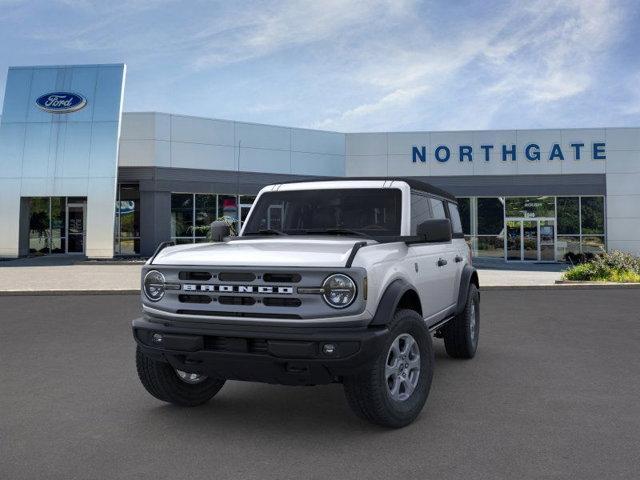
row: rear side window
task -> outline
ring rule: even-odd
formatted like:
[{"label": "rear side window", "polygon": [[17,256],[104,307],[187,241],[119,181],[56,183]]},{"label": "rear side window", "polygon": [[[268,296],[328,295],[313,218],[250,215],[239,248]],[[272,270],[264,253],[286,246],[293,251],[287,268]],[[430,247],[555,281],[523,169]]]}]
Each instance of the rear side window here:
[{"label": "rear side window", "polygon": [[430,200],[432,213],[434,219],[446,219],[447,217],[445,211],[444,204],[442,200],[435,199],[431,198]]},{"label": "rear side window", "polygon": [[433,218],[432,215],[428,196],[415,193],[411,193],[411,230],[410,235],[417,235],[417,226],[426,220]]},{"label": "rear side window", "polygon": [[453,233],[456,234],[462,234],[463,232],[462,224],[460,215],[457,204],[449,203],[448,204]]}]

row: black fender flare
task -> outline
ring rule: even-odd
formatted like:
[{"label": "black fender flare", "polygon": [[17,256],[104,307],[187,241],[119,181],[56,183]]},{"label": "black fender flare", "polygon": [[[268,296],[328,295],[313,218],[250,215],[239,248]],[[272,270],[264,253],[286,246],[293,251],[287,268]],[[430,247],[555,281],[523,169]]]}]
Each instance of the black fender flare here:
[{"label": "black fender flare", "polygon": [[417,291],[413,286],[403,279],[396,279],[389,284],[381,297],[375,314],[370,324],[373,326],[383,326],[390,323],[397,309],[397,307],[403,295],[410,290]]},{"label": "black fender flare", "polygon": [[467,263],[464,267],[461,275],[459,292],[456,309],[456,315],[461,314],[464,310],[467,302],[467,298],[470,285],[473,283],[479,288],[479,281],[477,271],[476,269],[468,264]]}]

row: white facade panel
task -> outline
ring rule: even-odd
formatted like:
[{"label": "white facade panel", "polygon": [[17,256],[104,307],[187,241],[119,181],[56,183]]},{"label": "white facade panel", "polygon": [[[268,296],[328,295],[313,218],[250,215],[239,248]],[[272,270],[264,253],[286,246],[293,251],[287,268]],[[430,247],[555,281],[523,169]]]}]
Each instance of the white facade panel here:
[{"label": "white facade panel", "polygon": [[170,142],[158,142],[154,140],[146,139],[148,140],[121,140],[119,151],[119,166],[130,167],[139,166],[154,167],[152,166],[167,167],[171,166],[168,156],[163,163],[160,160],[156,148],[156,143],[164,143],[168,146]]},{"label": "white facade panel", "polygon": [[196,143],[212,145],[233,146],[235,137],[234,128],[234,122],[193,117],[171,115],[171,140],[175,142]]},{"label": "white facade panel", "polygon": [[[156,120],[158,115],[155,113],[124,113],[122,117],[122,124],[121,141],[130,140],[149,140],[159,138],[159,133],[156,129]],[[167,134],[166,140],[169,139]]]},{"label": "white facade panel", "polygon": [[247,147],[276,150],[291,150],[291,128],[274,126],[236,122],[236,142],[241,142],[241,148]]},{"label": "white facade panel", "polygon": [[608,144],[608,150],[612,151],[619,150],[632,150],[636,151],[640,150],[640,128],[611,128],[606,130],[606,140]]},{"label": "white facade panel", "polygon": [[388,176],[387,159],[387,154],[382,155],[346,155],[347,162],[346,169],[346,176],[362,176],[366,177],[371,176]]},{"label": "white facade panel", "polygon": [[607,174],[626,173],[640,173],[640,149],[638,150],[615,150],[607,152],[606,171]]},{"label": "white facade panel", "polygon": [[347,156],[368,155],[388,155],[388,149],[387,136],[394,134],[380,133],[354,133],[352,134],[347,134],[346,141],[346,152]]},{"label": "white facade panel", "polygon": [[[615,173],[608,173],[606,178],[607,190],[607,195],[632,195],[640,193],[640,173],[627,173],[623,174]],[[639,209],[639,217],[640,215],[640,207]]]},{"label": "white facade panel", "polygon": [[243,144],[238,153],[239,163],[239,168],[241,171],[278,173],[287,174],[291,172],[291,152],[287,150],[277,150],[257,148],[245,148]]},{"label": "white facade panel", "polygon": [[344,156],[318,153],[310,153],[293,151],[291,154],[291,171],[286,173],[305,175],[332,176],[344,176]]},{"label": "white facade panel", "polygon": [[319,153],[333,155],[340,155],[344,160],[345,146],[345,135],[341,133],[317,131],[293,128],[291,131],[291,148],[293,152],[314,153]]},{"label": "white facade panel", "polygon": [[171,150],[171,162],[170,166],[174,168],[187,168],[219,170],[236,170],[235,158],[233,146],[223,146],[194,143],[171,142],[170,146]]}]

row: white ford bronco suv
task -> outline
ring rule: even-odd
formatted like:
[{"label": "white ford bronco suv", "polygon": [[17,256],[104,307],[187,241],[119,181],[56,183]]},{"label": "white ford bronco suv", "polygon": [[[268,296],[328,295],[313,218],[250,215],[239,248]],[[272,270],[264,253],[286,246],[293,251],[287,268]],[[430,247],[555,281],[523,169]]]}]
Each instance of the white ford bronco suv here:
[{"label": "white ford bronco suv", "polygon": [[448,355],[458,358],[473,358],[477,348],[479,331],[479,280],[463,235],[456,199],[446,192],[419,181],[394,178],[360,178],[276,184],[261,189],[238,237],[230,237],[226,222],[212,223],[213,243],[173,246],[161,245],[142,270],[142,317],[133,321],[133,334],[137,344],[136,361],[140,380],[149,393],[160,400],[187,407],[206,403],[220,390],[227,379],[300,386],[342,382],[349,405],[360,417],[387,427],[404,427],[418,416],[428,396],[433,375],[434,357],[431,334],[443,339]]}]

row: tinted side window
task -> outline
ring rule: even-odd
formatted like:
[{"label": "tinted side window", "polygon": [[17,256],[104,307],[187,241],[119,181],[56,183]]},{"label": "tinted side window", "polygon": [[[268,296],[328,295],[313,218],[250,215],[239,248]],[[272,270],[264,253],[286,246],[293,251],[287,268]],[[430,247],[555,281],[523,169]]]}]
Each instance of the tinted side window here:
[{"label": "tinted side window", "polygon": [[438,219],[447,219],[446,215],[443,201],[431,198],[430,200],[433,218]]},{"label": "tinted side window", "polygon": [[453,233],[458,234],[464,233],[463,232],[462,224],[457,204],[449,203],[448,204]]},{"label": "tinted side window", "polygon": [[417,225],[433,217],[432,216],[429,202],[429,198],[423,195],[412,193],[411,196],[411,230],[410,235],[416,235],[417,231]]}]

